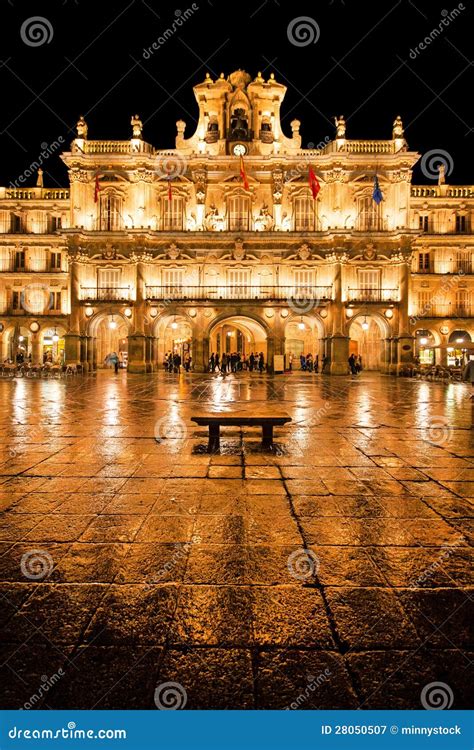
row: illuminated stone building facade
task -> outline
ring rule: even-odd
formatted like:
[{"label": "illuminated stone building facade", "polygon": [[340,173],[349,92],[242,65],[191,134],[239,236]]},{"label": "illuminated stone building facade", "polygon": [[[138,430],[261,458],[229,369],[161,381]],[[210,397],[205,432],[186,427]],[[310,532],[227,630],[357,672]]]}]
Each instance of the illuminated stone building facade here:
[{"label": "illuminated stone building facade", "polygon": [[[109,351],[120,351],[131,372],[149,372],[161,367],[166,351],[190,352],[195,371],[206,370],[211,351],[263,352],[270,368],[302,353],[318,354],[329,374],[345,374],[349,352],[360,353],[367,368],[395,374],[417,357],[445,365],[463,357],[461,344],[474,336],[472,309],[474,237],[472,231],[474,187],[447,185],[443,172],[429,185],[412,185],[412,168],[421,156],[407,147],[400,118],[379,126],[391,136],[385,140],[350,140],[343,117],[337,117],[334,136],[312,149],[302,147],[298,120],[291,121],[291,135],[283,134],[279,116],[286,88],[276,81],[238,71],[213,81],[209,76],[194,88],[199,111],[198,127],[188,138],[186,123],[178,120],[175,149],[159,150],[145,140],[139,116],[132,116],[129,141],[91,140],[83,117],[77,123],[77,136],[61,157],[68,169],[69,188],[43,188],[41,175],[35,188],[0,188],[0,337],[2,360],[15,358],[19,349],[36,364],[48,355],[91,370],[102,366]],[[321,188],[314,200],[308,178],[311,166]],[[372,197],[376,174],[384,197],[378,206]]]}]

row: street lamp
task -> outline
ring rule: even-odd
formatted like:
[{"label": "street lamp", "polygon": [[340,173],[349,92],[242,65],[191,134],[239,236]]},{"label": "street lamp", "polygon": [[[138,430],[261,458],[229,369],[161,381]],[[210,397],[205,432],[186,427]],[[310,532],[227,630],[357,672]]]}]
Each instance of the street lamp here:
[{"label": "street lamp", "polygon": [[56,327],[52,336],[52,340],[55,344],[56,343],[58,342],[60,337],[59,336],[57,332],[57,331]]},{"label": "street lamp", "polygon": [[364,320],[361,325],[362,329],[366,331],[369,327],[369,323],[367,321],[365,316]]},{"label": "street lamp", "polygon": [[109,322],[109,327],[111,330],[115,330],[117,327],[117,323],[114,319],[114,318],[113,314],[112,317],[110,321]]}]

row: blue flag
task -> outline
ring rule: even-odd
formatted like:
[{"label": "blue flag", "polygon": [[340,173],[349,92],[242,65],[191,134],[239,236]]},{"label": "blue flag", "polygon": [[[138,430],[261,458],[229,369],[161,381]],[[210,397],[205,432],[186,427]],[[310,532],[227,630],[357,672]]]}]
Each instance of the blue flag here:
[{"label": "blue flag", "polygon": [[383,195],[379,185],[379,183],[377,175],[375,175],[374,178],[374,182],[373,193],[372,195],[373,199],[376,203],[378,206],[383,200]]}]

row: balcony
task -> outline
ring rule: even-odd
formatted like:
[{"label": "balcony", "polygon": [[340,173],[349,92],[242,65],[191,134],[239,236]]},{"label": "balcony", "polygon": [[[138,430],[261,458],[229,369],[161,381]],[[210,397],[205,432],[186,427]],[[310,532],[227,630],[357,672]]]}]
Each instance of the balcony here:
[{"label": "balcony", "polygon": [[131,291],[130,286],[126,287],[81,287],[81,300],[91,302],[128,302],[131,298]]},{"label": "balcony", "polygon": [[206,286],[172,285],[168,286],[146,286],[146,299],[150,301],[167,300],[193,300],[222,301],[235,300],[282,301],[294,299],[302,299],[313,300],[320,304],[326,303],[332,299],[332,286],[316,286],[300,288],[293,286],[253,286],[249,285],[229,286],[222,285]]},{"label": "balcony", "polygon": [[429,318],[431,317],[450,318],[470,318],[474,317],[474,306],[469,304],[459,305],[455,303],[436,303],[432,304],[427,304],[424,308],[419,306],[417,316]]},{"label": "balcony", "polygon": [[347,301],[353,303],[383,303],[393,303],[399,301],[399,289],[363,288],[349,288],[347,291]]}]

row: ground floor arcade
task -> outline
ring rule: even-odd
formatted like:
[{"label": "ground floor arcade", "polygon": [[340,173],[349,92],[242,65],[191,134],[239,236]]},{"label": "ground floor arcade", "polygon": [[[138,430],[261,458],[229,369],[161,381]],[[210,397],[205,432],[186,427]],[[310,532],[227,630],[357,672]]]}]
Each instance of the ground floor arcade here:
[{"label": "ground floor arcade", "polygon": [[318,370],[330,374],[346,374],[349,354],[359,357],[364,370],[395,374],[411,364],[462,367],[472,355],[474,328],[472,321],[426,319],[411,321],[408,332],[400,334],[400,321],[397,309],[353,308],[338,310],[332,306],[299,314],[287,308],[237,306],[222,308],[178,305],[161,310],[147,307],[143,310],[110,306],[95,310],[85,310],[74,331],[67,319],[24,319],[0,322],[0,341],[1,361],[28,361],[36,365],[49,361],[61,364],[80,364],[86,372],[104,368],[110,354],[116,353],[122,367],[134,372],[153,372],[161,369],[167,356],[178,354],[183,362],[190,358],[194,372],[206,372],[211,355],[238,354],[243,360],[263,354],[266,369],[270,372],[299,368],[301,359],[311,358]]}]

